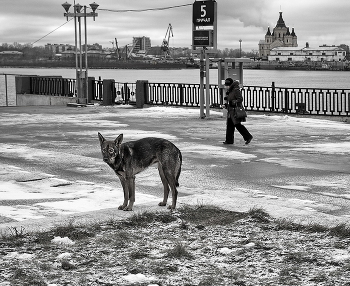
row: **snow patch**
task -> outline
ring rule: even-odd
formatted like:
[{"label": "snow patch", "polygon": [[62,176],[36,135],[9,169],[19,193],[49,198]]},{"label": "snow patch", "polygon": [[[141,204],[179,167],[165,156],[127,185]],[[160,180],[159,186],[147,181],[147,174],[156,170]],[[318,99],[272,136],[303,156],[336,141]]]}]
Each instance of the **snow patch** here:
[{"label": "snow patch", "polygon": [[73,245],[76,243],[67,237],[63,237],[63,238],[59,236],[57,237],[53,237],[55,238],[51,240],[52,243],[60,245]]},{"label": "snow patch", "polygon": [[156,278],[152,276],[150,277],[145,276],[145,275],[140,273],[136,274],[130,274],[122,277],[130,283],[142,283],[151,281],[155,279]]},{"label": "snow patch", "polygon": [[5,256],[2,258],[7,259],[12,259],[25,260],[29,260],[33,259],[35,255],[33,254],[23,253],[21,254],[17,252],[13,252],[9,253]]}]

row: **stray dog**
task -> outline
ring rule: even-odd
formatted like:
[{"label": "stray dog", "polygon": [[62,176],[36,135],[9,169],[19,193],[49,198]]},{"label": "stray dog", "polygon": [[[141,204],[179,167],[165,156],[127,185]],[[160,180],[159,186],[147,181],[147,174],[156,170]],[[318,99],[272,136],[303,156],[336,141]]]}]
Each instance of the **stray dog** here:
[{"label": "stray dog", "polygon": [[114,171],[121,181],[124,193],[124,203],[117,208],[126,211],[131,211],[135,200],[135,175],[141,172],[154,163],[158,163],[159,174],[164,187],[164,200],[157,205],[162,206],[166,206],[170,188],[172,192],[172,203],[169,209],[175,209],[176,205],[178,192],[176,187],[179,186],[178,180],[181,172],[182,158],[180,150],[172,143],[165,139],[149,137],[134,141],[122,143],[123,137],[122,133],[113,141],[108,141],[99,133],[98,133],[103,159]]}]

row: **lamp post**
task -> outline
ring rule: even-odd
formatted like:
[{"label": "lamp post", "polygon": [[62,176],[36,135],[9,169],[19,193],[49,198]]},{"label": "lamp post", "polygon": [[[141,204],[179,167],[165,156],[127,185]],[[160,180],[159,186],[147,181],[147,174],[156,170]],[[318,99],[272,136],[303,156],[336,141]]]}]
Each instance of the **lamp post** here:
[{"label": "lamp post", "polygon": [[[87,51],[87,30],[86,17],[93,17],[94,21],[98,14],[95,12],[99,5],[94,2],[91,4],[89,4],[93,12],[87,13],[86,11],[86,7],[79,4],[75,4],[74,0],[74,12],[70,14],[69,10],[72,5],[66,2],[62,5],[66,12],[64,15],[67,19],[67,21],[69,17],[74,17],[75,33],[75,51],[76,73],[76,81],[77,99],[77,103],[81,103],[85,104],[88,100],[87,96],[88,76]],[[82,54],[81,18],[84,18],[84,23],[85,45],[85,70],[84,72],[82,64],[83,60]],[[79,61],[78,58],[78,36],[79,38]],[[76,27],[78,22],[78,28]],[[82,13],[82,8],[84,8]]]},{"label": "lamp post", "polygon": [[240,54],[239,54],[241,59],[242,56],[242,54],[241,51],[242,53],[241,47],[242,39],[239,39],[240,47]]}]

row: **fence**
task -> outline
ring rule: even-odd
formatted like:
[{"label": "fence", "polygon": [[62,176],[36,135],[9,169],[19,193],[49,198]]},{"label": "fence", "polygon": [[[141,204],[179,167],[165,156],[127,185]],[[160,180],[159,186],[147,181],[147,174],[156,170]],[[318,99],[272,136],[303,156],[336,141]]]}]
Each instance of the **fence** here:
[{"label": "fence", "polygon": [[[281,113],[298,113],[316,115],[349,116],[350,110],[350,89],[329,89],[307,88],[298,88],[276,87],[273,82],[270,87],[252,86],[243,86],[242,91],[245,106],[248,111],[274,112]],[[200,103],[200,84],[170,83],[147,83],[145,87],[147,95],[145,102],[149,104],[158,105],[166,105],[190,107],[199,107]],[[90,99],[96,101],[103,101],[104,88],[108,88],[112,96],[112,103],[122,103],[131,104],[136,102],[136,83],[123,83],[111,81],[111,85],[104,86],[101,79],[96,80],[92,77],[89,81],[89,94],[91,91]],[[30,89],[32,94],[43,94],[61,96],[76,96],[75,79],[64,79],[60,77],[30,77]],[[210,99],[209,103],[211,107],[219,107],[223,105],[223,90],[216,85],[209,85]]]},{"label": "fence", "polygon": [[69,79],[58,77],[30,77],[30,89],[32,94],[46,95],[63,96],[67,96],[72,97],[76,95],[76,79]]},{"label": "fence", "polygon": [[[122,103],[128,104],[136,101],[136,94],[135,92],[136,88],[136,84],[134,83],[127,83],[113,82],[112,86],[109,88],[111,88],[111,92],[115,103],[119,103],[124,102]],[[100,80],[93,80],[92,83],[92,100],[99,101],[103,101],[104,88],[103,84],[103,80],[99,79]]]},{"label": "fence", "polygon": [[[149,94],[148,102],[149,104],[164,105],[174,105],[185,106],[198,107],[200,104],[200,84],[188,84],[166,83],[148,83],[148,96]],[[210,105],[213,107],[219,106],[223,104],[223,99],[220,95],[220,90],[217,85],[209,85],[210,99]]]},{"label": "fence", "polygon": [[[276,87],[273,82],[271,87],[246,86],[241,89],[244,100],[244,104],[247,110],[254,111],[286,113],[293,113],[319,115],[348,116],[350,111],[350,90],[346,89],[327,89],[305,88],[292,88]],[[199,107],[199,95],[200,93],[198,84],[178,84],[148,83],[149,97],[149,104],[164,105],[192,106]],[[210,93],[210,101],[209,103],[211,107],[218,107],[223,105],[223,91],[216,85],[210,85],[209,89]]]}]

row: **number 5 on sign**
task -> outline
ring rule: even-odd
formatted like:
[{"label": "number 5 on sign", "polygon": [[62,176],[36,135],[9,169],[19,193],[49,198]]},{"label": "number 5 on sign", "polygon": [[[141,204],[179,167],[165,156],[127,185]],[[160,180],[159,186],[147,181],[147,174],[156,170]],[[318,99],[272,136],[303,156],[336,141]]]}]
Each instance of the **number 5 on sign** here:
[{"label": "number 5 on sign", "polygon": [[202,18],[206,16],[206,11],[205,8],[206,10],[206,5],[201,5],[201,16]]},{"label": "number 5 on sign", "polygon": [[214,23],[214,5],[215,1],[197,1],[193,3],[193,24],[196,26],[212,26]]}]

